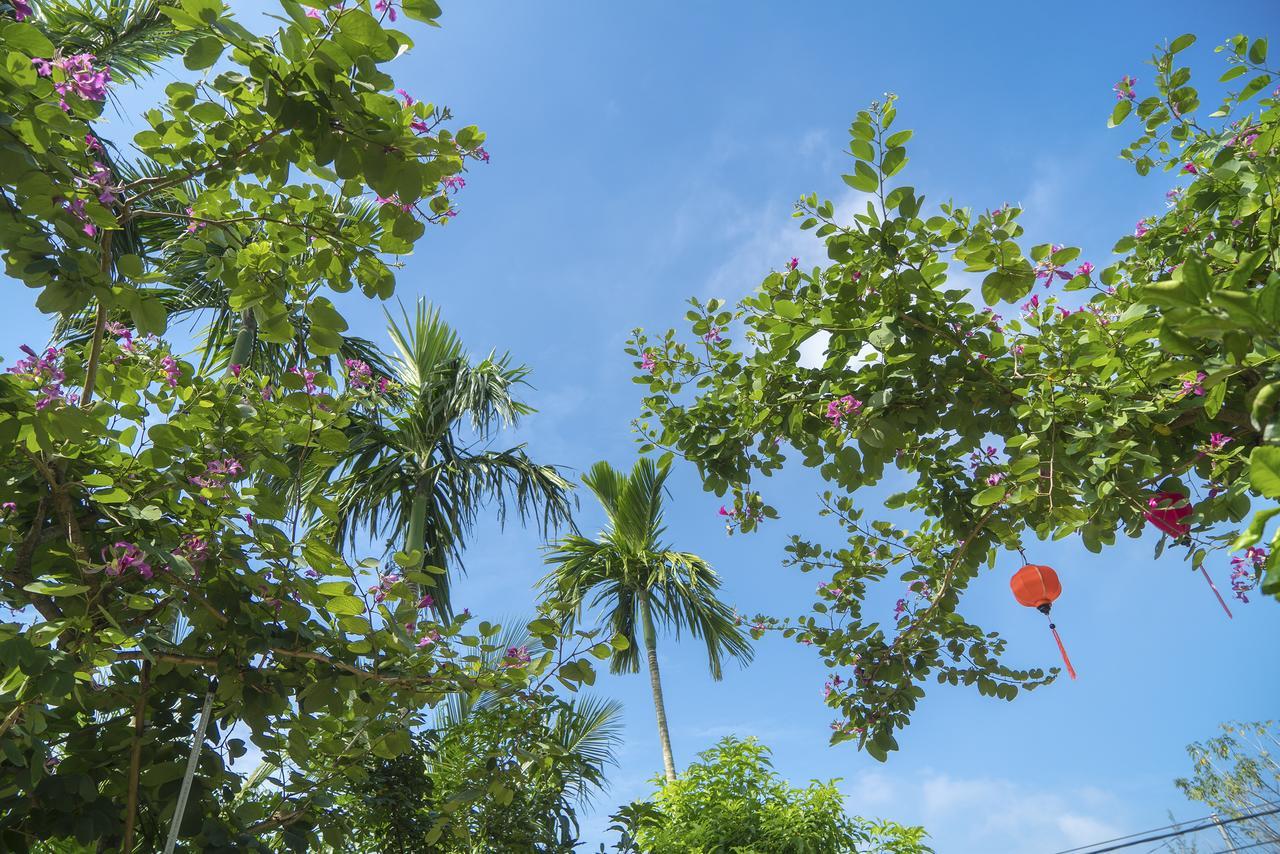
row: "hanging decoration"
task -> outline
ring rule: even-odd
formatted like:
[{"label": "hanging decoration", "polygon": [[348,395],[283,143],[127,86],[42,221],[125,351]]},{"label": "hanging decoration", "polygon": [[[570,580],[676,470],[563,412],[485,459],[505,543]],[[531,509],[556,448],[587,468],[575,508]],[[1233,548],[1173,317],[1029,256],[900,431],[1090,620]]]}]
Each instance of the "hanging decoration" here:
[{"label": "hanging decoration", "polygon": [[[1026,564],[1013,575],[1010,582],[1011,589],[1017,601],[1024,606],[1033,607],[1049,617],[1053,602],[1061,595],[1062,587],[1056,572],[1049,566]],[[1070,678],[1074,680],[1078,677],[1054,624],[1051,620],[1049,625]]]},{"label": "hanging decoration", "polygon": [[[1189,543],[1190,524],[1185,521],[1193,512],[1193,508],[1188,501],[1185,494],[1174,491],[1161,491],[1149,500],[1145,518],[1158,529],[1178,541]],[[1228,618],[1233,618],[1233,614],[1205,568],[1202,564],[1199,569]]]}]

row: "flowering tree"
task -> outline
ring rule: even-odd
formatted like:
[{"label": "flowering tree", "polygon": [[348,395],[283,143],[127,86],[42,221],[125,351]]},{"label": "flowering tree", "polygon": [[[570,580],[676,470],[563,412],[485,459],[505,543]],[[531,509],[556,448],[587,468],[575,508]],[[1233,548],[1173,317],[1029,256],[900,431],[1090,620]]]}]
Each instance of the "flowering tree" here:
[{"label": "flowering tree", "polygon": [[[330,780],[363,774],[370,754],[388,759],[407,749],[424,710],[455,691],[537,692],[553,677],[571,687],[594,676],[582,653],[611,654],[586,633],[558,640],[547,620],[530,625],[544,648],[514,651],[485,668],[499,628],[462,615],[434,620],[421,595],[437,575],[417,549],[394,554],[394,565],[345,554],[306,532],[308,523],[339,518],[334,483],[299,483],[304,473],[335,470],[353,422],[403,405],[396,389],[360,360],[347,359],[335,380],[321,369],[343,346],[344,320],[325,294],[354,288],[384,298],[394,290],[394,256],[411,250],[429,225],[448,223],[465,163],[487,160],[478,129],[446,127],[449,114],[398,91],[381,66],[411,45],[390,0],[311,9],[283,0],[279,29],[259,36],[237,23],[221,0],[185,0],[146,14],[177,34],[191,78],[169,84],[127,157],[94,126],[116,73],[101,56],[56,47],[45,11],[22,1],[0,6],[0,112],[7,116],[0,142],[0,245],[8,274],[36,292],[36,305],[65,319],[88,314],[84,346],[25,352],[0,378],[0,600],[11,616],[0,624],[0,848],[21,851],[40,841],[69,838],[102,847],[158,849],[170,827],[203,851],[300,846],[329,831]],[[221,294],[236,326],[226,374],[216,378],[177,357],[163,341],[173,289],[206,286]],[[230,763],[248,752],[247,738],[262,753],[273,784],[250,797]],[[433,0],[404,0],[404,15],[430,23],[440,13]],[[247,355],[263,343],[288,347],[288,368],[277,359],[250,364]]]},{"label": "flowering tree", "polygon": [[[1227,80],[1246,81],[1206,118],[1177,54],[1195,40],[1184,35],[1154,56],[1155,92],[1139,101],[1138,81],[1126,76],[1117,86],[1113,125],[1133,114],[1143,123],[1142,135],[1124,151],[1142,174],[1158,166],[1179,176],[1166,211],[1145,219],[1116,245],[1121,260],[1101,270],[1070,247],[1042,244],[1023,254],[1020,209],[1005,204],[980,212],[948,203],[930,211],[914,188],[893,181],[906,165],[910,130],[899,130],[893,97],[858,114],[849,131],[854,170],[842,179],[867,200],[848,222],[837,221],[834,205],[811,194],[798,203],[796,216],[826,242],[827,262],[807,269],[793,258],[731,312],[718,300],[691,303],[692,344],[671,332],[653,340],[638,329],[629,345],[647,392],[639,425],[645,445],[695,462],[708,490],[733,499],[722,511],[732,531],[748,532],[776,515],[761,479],[796,461],[817,470],[827,485],[821,508],[844,529],[844,542],[833,547],[793,537],[787,564],[824,577],[812,613],[789,620],[760,617],[755,633],[775,629],[817,650],[831,670],[826,703],[836,711],[832,741],[852,740],[883,760],[930,681],[975,685],[981,693],[1006,699],[1050,681],[1056,673],[1006,665],[1004,641],[964,617],[962,593],[980,570],[1046,553],[1039,543],[1076,536],[1094,553],[1152,524],[1186,549],[1193,568],[1223,572],[1209,557],[1216,549],[1237,549],[1232,585],[1242,600],[1259,580],[1265,593],[1280,593],[1280,561],[1259,544],[1277,507],[1267,505],[1246,524],[1255,499],[1280,497],[1280,367],[1280,278],[1274,221],[1280,166],[1280,92],[1265,93],[1276,78],[1266,67],[1267,42],[1238,36],[1226,44]],[[884,505],[913,512],[917,528],[867,516],[867,491],[891,469],[910,481]],[[877,582],[900,587],[894,613],[865,612],[866,594]],[[954,267],[983,275],[979,294],[953,281]],[[815,366],[800,357],[805,342],[823,344],[824,358]]]}]

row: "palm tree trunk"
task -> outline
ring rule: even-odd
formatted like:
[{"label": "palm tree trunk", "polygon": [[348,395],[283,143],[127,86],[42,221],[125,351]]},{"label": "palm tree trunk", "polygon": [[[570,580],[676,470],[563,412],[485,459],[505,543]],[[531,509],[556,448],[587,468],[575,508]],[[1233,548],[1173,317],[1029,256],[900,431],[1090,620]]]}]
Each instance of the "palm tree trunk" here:
[{"label": "palm tree trunk", "polygon": [[666,714],[656,649],[656,635],[647,593],[641,593],[640,608],[642,620],[642,627],[647,656],[652,691],[654,699],[655,711],[663,757],[665,775],[668,782],[673,782],[677,779]]},{"label": "palm tree trunk", "polygon": [[421,570],[425,557],[425,550],[424,546],[426,517],[430,487],[426,481],[419,479],[415,485],[404,546],[404,551],[408,553],[416,549],[422,552],[421,559],[411,569]]}]

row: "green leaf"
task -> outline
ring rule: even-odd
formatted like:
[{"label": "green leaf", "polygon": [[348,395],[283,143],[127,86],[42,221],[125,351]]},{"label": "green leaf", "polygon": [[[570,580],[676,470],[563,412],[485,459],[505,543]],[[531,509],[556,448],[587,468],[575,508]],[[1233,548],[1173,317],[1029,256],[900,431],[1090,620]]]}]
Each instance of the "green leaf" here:
[{"label": "green leaf", "polygon": [[1280,508],[1268,508],[1255,514],[1248,528],[1240,533],[1232,543],[1230,547],[1230,551],[1238,551],[1252,546],[1259,542],[1264,535],[1266,526],[1270,519],[1280,512]]},{"label": "green leaf", "polygon": [[404,0],[402,7],[405,14],[412,19],[429,24],[436,25],[436,20],[442,15],[442,11],[436,0]]},{"label": "green leaf", "polygon": [[1170,45],[1169,50],[1169,54],[1175,54],[1183,50],[1193,44],[1196,40],[1196,35],[1189,33],[1178,36]]},{"label": "green leaf", "polygon": [[875,170],[865,162],[858,160],[855,164],[855,176],[843,175],[842,179],[850,186],[860,191],[869,193],[874,192],[879,188],[880,180]]},{"label": "green leaf", "polygon": [[1120,125],[1130,113],[1132,109],[1132,102],[1127,99],[1122,99],[1117,102],[1113,108],[1111,115],[1108,121],[1108,127],[1114,128]]},{"label": "green leaf", "polygon": [[346,595],[331,597],[326,604],[326,610],[334,614],[355,616],[365,614],[365,605],[361,600],[355,597]]},{"label": "green leaf", "polygon": [[219,38],[214,36],[202,36],[194,41],[185,53],[183,61],[187,68],[193,70],[200,70],[212,66],[220,57],[226,44]]},{"label": "green leaf", "polygon": [[68,583],[49,583],[41,581],[36,581],[26,585],[22,588],[29,592],[53,597],[77,595],[86,592],[90,589],[87,585]]},{"label": "green leaf", "polygon": [[1250,459],[1250,483],[1253,489],[1265,497],[1270,498],[1280,497],[1280,447],[1270,446],[1261,446],[1253,449]]},{"label": "green leaf", "polygon": [[995,485],[986,489],[974,496],[972,503],[977,506],[988,506],[999,502],[1004,499],[1006,492],[1006,488],[1002,485]]},{"label": "green leaf", "polygon": [[1261,65],[1266,61],[1268,44],[1266,38],[1257,38],[1252,43],[1249,50],[1249,57],[1250,61],[1257,65]]}]

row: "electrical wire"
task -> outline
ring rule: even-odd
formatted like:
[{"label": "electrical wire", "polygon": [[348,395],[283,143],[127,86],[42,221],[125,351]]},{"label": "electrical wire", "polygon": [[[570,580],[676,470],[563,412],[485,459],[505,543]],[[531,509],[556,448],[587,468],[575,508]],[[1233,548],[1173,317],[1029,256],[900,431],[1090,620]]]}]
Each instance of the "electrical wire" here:
[{"label": "electrical wire", "polygon": [[[1211,816],[1196,821],[1205,823],[1179,829],[1169,833],[1144,836],[1162,830],[1175,827],[1186,823],[1178,822],[1158,828],[1118,837],[1100,842],[1056,852],[1056,854],[1073,854],[1077,852],[1087,852],[1087,854],[1101,854],[1140,844],[1174,837],[1201,830],[1208,829],[1244,820],[1280,813],[1280,806],[1276,806],[1271,809],[1224,819]],[[1111,845],[1100,849],[1098,845]],[[1115,846],[1109,843],[1120,843]]]}]

